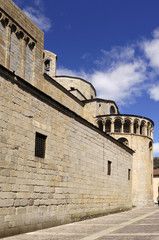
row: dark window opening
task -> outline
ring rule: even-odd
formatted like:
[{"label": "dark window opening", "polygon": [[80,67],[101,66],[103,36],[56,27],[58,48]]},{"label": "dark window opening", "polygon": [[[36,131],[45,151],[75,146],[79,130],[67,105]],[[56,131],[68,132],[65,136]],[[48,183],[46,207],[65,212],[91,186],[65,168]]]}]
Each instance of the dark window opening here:
[{"label": "dark window opening", "polygon": [[110,109],[110,114],[115,114],[115,110],[114,106],[111,106]]},{"label": "dark window opening", "polygon": [[136,135],[138,127],[138,122],[136,120],[134,123],[134,132]]},{"label": "dark window opening", "polygon": [[127,139],[125,138],[119,138],[118,141],[121,142],[121,143],[126,145],[127,147],[129,144],[129,143]]},{"label": "dark window opening", "polygon": [[37,157],[44,158],[45,156],[45,150],[46,140],[46,136],[42,134],[36,132],[35,141],[35,156]]},{"label": "dark window opening", "polygon": [[45,74],[46,72],[49,76],[50,70],[50,60],[46,60],[44,64],[45,64]]},{"label": "dark window opening", "polygon": [[103,131],[103,125],[102,120],[99,120],[98,122],[98,126],[101,131]]},{"label": "dark window opening", "polygon": [[131,178],[131,169],[128,169],[128,180],[132,179]]},{"label": "dark window opening", "polygon": [[74,87],[70,87],[70,90],[75,90],[75,88]]},{"label": "dark window opening", "polygon": [[124,133],[130,133],[130,120],[125,120],[124,125]]},{"label": "dark window opening", "polygon": [[110,175],[111,175],[111,166],[112,162],[110,161],[108,161],[108,169],[107,174]]},{"label": "dark window opening", "polygon": [[120,119],[116,119],[114,125],[114,131],[117,132],[121,132],[121,128],[122,124]]},{"label": "dark window opening", "polygon": [[106,132],[111,132],[111,121],[110,120],[106,120]]}]

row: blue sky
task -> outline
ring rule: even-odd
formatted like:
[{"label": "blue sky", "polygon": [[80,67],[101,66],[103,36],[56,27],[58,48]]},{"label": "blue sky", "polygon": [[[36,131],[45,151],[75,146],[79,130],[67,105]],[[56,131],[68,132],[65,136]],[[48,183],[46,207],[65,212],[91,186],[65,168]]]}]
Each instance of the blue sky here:
[{"label": "blue sky", "polygon": [[53,52],[58,56],[57,67],[57,75],[70,75],[82,77],[93,84],[97,90],[97,97],[116,101],[121,114],[133,114],[147,117],[153,120],[155,124],[154,133],[154,156],[159,156],[159,13],[158,15],[159,4],[159,0],[13,0],[45,33],[45,49]]}]

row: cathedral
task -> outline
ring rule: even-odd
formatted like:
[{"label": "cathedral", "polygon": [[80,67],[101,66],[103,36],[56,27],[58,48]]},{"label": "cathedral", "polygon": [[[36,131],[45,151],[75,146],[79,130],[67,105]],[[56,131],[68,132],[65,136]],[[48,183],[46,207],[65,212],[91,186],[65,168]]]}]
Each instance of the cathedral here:
[{"label": "cathedral", "polygon": [[120,114],[118,107],[114,101],[97,98],[95,89],[89,81],[73,76],[56,76],[56,54],[44,49],[44,33],[10,0],[1,0],[0,9],[0,131],[0,174],[0,216],[1,220],[0,237],[7,236],[81,220],[114,212],[125,211],[134,207],[148,206],[153,204],[153,130],[154,124],[152,120],[143,116]]}]

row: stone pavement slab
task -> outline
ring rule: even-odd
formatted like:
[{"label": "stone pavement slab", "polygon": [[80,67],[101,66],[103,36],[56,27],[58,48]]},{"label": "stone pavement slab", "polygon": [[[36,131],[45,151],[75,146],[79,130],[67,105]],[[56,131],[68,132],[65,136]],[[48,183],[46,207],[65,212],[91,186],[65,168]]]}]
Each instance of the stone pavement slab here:
[{"label": "stone pavement slab", "polygon": [[33,232],[19,235],[6,238],[2,238],[5,240],[62,240],[159,240],[159,210],[158,206],[153,206],[155,207],[150,207],[138,209],[134,209],[130,211],[126,212],[118,213],[96,218],[74,223],[64,225],[47,229],[40,230]]}]

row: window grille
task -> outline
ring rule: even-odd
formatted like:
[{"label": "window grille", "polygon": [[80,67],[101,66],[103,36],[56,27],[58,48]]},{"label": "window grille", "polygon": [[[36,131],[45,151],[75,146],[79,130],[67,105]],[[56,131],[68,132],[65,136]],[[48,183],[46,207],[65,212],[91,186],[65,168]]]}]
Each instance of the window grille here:
[{"label": "window grille", "polygon": [[45,150],[46,140],[46,136],[42,134],[36,132],[35,141],[35,156],[37,157],[44,158],[45,156]]}]

